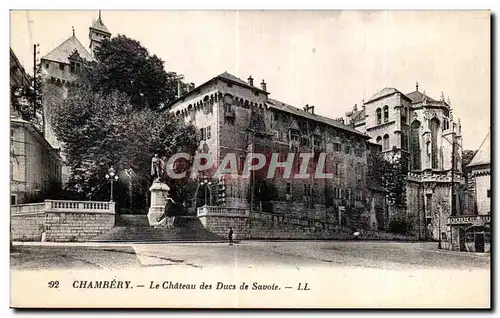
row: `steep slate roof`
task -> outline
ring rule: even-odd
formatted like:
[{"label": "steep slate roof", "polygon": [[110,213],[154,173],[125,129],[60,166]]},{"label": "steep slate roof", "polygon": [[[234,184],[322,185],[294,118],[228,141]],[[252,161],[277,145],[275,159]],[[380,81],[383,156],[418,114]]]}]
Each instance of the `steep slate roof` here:
[{"label": "steep slate roof", "polygon": [[354,123],[361,122],[365,120],[365,109],[364,109],[357,111],[353,111],[351,115],[350,116],[350,120]]},{"label": "steep slate roof", "polygon": [[486,136],[472,160],[467,167],[479,166],[480,165],[490,164],[490,132],[488,132],[487,136]]},{"label": "steep slate roof", "polygon": [[43,59],[63,63],[70,64],[69,58],[73,53],[76,48],[80,56],[84,59],[88,61],[93,61],[93,59],[89,52],[88,52],[74,34],[46,55],[41,58]]},{"label": "steep slate roof", "polygon": [[100,17],[95,21],[94,20],[93,24],[91,28],[92,28],[107,34],[111,34],[106,26],[105,26]]},{"label": "steep slate roof", "polygon": [[415,92],[412,92],[405,95],[410,98],[412,101],[412,103],[419,103],[423,101],[424,99],[424,95],[427,99],[427,101],[431,102],[435,102],[437,101],[428,96],[418,91],[413,91]]},{"label": "steep slate roof", "polygon": [[229,72],[225,72],[221,74],[220,74],[214,78],[224,79],[238,84],[245,87],[253,89],[257,89],[259,91],[264,93],[269,94],[269,93],[265,91],[260,88],[255,86],[251,86],[245,81],[233,75],[228,73]]},{"label": "steep slate roof", "polygon": [[401,92],[396,89],[392,87],[386,87],[379,91],[370,98],[366,103],[368,103],[370,102],[381,98],[387,96],[397,93],[401,93],[403,95]]},{"label": "steep slate roof", "polygon": [[350,132],[367,138],[371,138],[369,136],[361,132],[339,122],[333,119],[323,116],[315,114],[310,113],[302,110],[291,105],[289,105],[277,100],[269,98],[266,102],[268,106],[279,110],[285,112],[316,121],[321,122],[330,126]]}]

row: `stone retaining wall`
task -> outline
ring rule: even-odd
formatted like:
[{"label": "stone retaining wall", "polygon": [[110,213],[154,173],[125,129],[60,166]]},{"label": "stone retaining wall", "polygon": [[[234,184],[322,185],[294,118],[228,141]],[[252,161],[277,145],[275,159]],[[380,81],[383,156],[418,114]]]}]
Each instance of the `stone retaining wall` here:
[{"label": "stone retaining wall", "polygon": [[15,241],[40,241],[44,229],[45,215],[44,211],[45,203],[36,203],[34,204],[30,204],[16,205],[11,207],[11,239]]},{"label": "stone retaining wall", "polygon": [[40,241],[44,231],[46,235],[46,241],[62,242],[67,241],[86,241],[106,232],[112,229],[115,223],[115,202],[77,201],[65,201],[47,200],[42,203],[11,206],[11,238],[15,241]]},{"label": "stone retaining wall", "polygon": [[[226,236],[230,226],[232,226],[236,239],[278,239],[287,240],[294,239],[301,240],[354,239],[353,230],[347,227],[337,225],[333,223],[325,223],[322,219],[300,218],[293,216],[287,216],[261,212],[252,212],[242,209],[234,209],[227,207],[203,207],[198,210],[198,217],[205,228],[211,232],[222,236]],[[359,239],[374,240],[417,240],[416,237],[386,232],[366,230],[360,230]]]}]

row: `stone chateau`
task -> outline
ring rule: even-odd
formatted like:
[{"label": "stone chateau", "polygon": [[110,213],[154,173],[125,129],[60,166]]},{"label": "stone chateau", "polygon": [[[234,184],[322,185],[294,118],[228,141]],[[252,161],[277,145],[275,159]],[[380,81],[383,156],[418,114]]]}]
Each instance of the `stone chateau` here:
[{"label": "stone chateau", "polygon": [[219,205],[229,207],[242,208],[279,215],[311,218],[342,225],[363,226],[373,229],[386,228],[388,223],[383,193],[373,185],[367,183],[367,151],[381,151],[377,145],[369,142],[370,136],[339,121],[315,114],[313,105],[301,109],[272,98],[264,79],[258,87],[251,76],[245,81],[225,72],[186,93],[167,107],[166,111],[196,126],[199,130],[201,139],[198,151],[212,154],[216,167],[227,153],[236,153],[240,175],[248,153],[264,153],[269,161],[271,152],[280,152],[279,161],[286,161],[289,154],[295,153],[293,174],[297,173],[301,162],[298,153],[313,153],[308,171],[315,171],[319,153],[326,153],[326,170],[334,175],[334,179],[318,179],[313,177],[306,179],[283,178],[283,169],[277,169],[274,179],[267,179],[257,172],[248,178],[233,177],[222,180],[212,180],[207,201],[202,197],[196,200],[196,205]]}]

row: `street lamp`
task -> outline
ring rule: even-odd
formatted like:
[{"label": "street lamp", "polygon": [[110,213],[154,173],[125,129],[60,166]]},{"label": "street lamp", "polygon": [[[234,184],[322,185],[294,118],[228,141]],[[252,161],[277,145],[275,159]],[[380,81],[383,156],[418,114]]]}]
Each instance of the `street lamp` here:
[{"label": "street lamp", "polygon": [[114,168],[112,166],[108,169],[108,173],[105,176],[107,180],[110,180],[111,186],[110,202],[113,202],[113,183],[116,181],[118,181],[118,177]]},{"label": "street lamp", "polygon": [[201,186],[205,186],[205,190],[204,188],[205,194],[205,200],[204,205],[207,205],[207,200],[208,202],[207,195],[207,189],[212,183],[206,179],[204,181],[203,179],[200,183]]}]

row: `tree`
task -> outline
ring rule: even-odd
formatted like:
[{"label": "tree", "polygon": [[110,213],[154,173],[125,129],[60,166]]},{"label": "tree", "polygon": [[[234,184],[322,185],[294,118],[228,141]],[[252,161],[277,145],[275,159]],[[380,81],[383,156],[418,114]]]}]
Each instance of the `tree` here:
[{"label": "tree", "polygon": [[465,173],[467,165],[471,162],[476,152],[477,151],[469,150],[463,150],[462,155],[462,169]]},{"label": "tree", "polygon": [[[130,99],[130,103],[137,109],[147,108],[157,110],[172,102],[176,98],[180,81],[180,77],[174,72],[166,72],[164,68],[164,62],[155,55],[150,55],[147,49],[142,46],[138,41],[129,38],[123,35],[119,35],[109,40],[104,40],[99,48],[96,50],[95,55],[97,62],[94,66],[91,75],[92,89],[97,92],[108,92],[116,90],[126,94]],[[188,85],[181,82],[181,88],[185,91]]]},{"label": "tree", "polygon": [[[109,186],[104,176],[111,165],[118,171],[124,172],[115,186],[114,197],[116,201],[126,201],[131,188],[135,198],[138,194],[145,199],[149,194],[151,159],[155,153],[167,157],[179,151],[193,154],[198,145],[195,128],[165,113],[159,113],[160,109],[175,99],[179,83],[182,93],[187,90],[188,84],[181,82],[176,72],[167,72],[164,68],[164,62],[155,55],[152,55],[137,41],[122,35],[109,40],[105,40],[96,51],[96,61],[84,63],[78,78],[69,88],[67,99],[55,98],[48,101],[54,105],[50,121],[54,127],[55,134],[61,142],[72,174],[70,180],[68,189],[71,198],[91,198],[97,200],[105,200],[109,198]],[[183,201],[183,197],[189,196],[191,187],[185,185],[182,180],[168,180],[176,200]],[[148,203],[146,199],[141,203]]]},{"label": "tree", "polygon": [[462,214],[470,214],[474,213],[477,209],[475,204],[474,191],[474,184],[471,180],[469,173],[470,169],[467,168],[467,166],[472,160],[476,153],[476,151],[470,150],[464,150],[462,153],[462,172],[466,183],[457,185],[455,189],[459,200],[460,212]]},{"label": "tree", "polygon": [[[42,84],[40,66],[36,70],[35,78],[32,74],[26,74],[30,85],[26,86],[11,86],[11,102],[13,107],[21,116],[21,118],[32,123],[35,128],[40,132],[43,132],[44,126],[44,122],[42,100]],[[32,86],[34,82],[36,86]]]},{"label": "tree", "polygon": [[[106,94],[95,92],[91,86],[95,84],[87,80],[92,77],[83,75],[77,83],[68,90],[68,97],[63,101],[55,102],[52,123],[58,139],[62,142],[67,159],[67,163],[72,173],[69,185],[74,192],[88,199],[105,200],[109,198],[109,187],[104,177],[109,167],[113,166],[119,173],[120,178],[119,182],[129,181],[121,172],[131,169],[136,176],[132,181],[136,189],[147,195],[150,179],[150,169],[151,159],[154,153],[159,153],[168,157],[177,152],[185,152],[193,155],[197,146],[196,129],[165,113],[161,114],[148,108],[138,109],[131,103],[129,95],[114,90]],[[118,195],[117,200],[126,200]]]},{"label": "tree", "polygon": [[382,153],[378,152],[371,152],[368,156],[368,163],[367,182],[372,186],[380,187],[387,192],[388,203],[398,206],[405,206],[405,199],[407,179],[407,169],[406,158],[402,157],[397,157],[394,152],[390,160],[386,159]]}]

